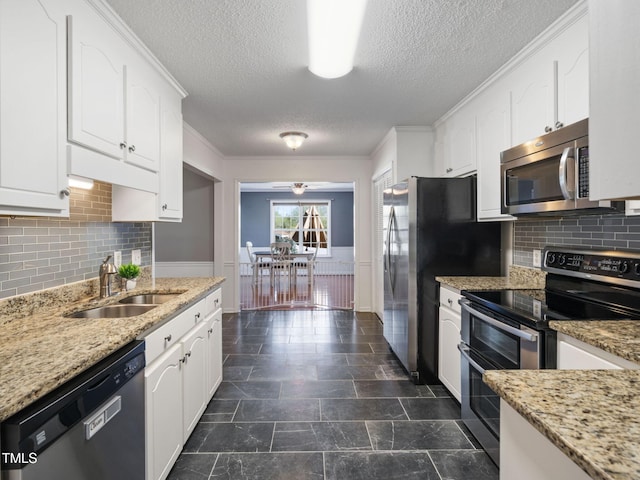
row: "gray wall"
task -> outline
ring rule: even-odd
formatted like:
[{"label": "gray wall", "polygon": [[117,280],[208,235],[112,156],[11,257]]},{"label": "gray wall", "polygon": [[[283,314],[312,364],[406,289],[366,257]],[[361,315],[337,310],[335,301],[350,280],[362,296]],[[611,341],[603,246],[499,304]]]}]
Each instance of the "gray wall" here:
[{"label": "gray wall", "polygon": [[317,192],[307,191],[301,195],[296,195],[291,192],[241,192],[241,246],[245,245],[248,240],[257,246],[267,246],[273,241],[269,238],[270,230],[270,200],[297,200],[304,201],[312,199],[332,200],[331,207],[331,246],[336,247],[352,247],[354,240],[354,215],[353,192]]},{"label": "gray wall", "polygon": [[622,215],[591,215],[585,216],[548,219],[536,218],[520,219],[514,222],[514,264],[524,266],[532,266],[532,253],[534,249],[541,249],[548,245],[578,246],[632,250],[640,250],[640,217],[626,217]]},{"label": "gray wall", "polygon": [[155,228],[155,248],[156,262],[213,262],[214,202],[214,182],[185,168],[183,172],[183,219],[181,223],[175,223],[157,222]]}]

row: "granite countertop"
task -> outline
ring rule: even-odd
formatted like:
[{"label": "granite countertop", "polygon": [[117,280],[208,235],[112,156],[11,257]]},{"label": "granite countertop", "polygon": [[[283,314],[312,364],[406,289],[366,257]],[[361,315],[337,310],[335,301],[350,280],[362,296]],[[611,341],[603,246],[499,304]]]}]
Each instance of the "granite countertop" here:
[{"label": "granite countertop", "polygon": [[437,276],[436,280],[460,291],[465,290],[494,290],[517,289],[544,289],[545,285],[545,277],[546,273],[536,269],[512,265],[509,268],[509,272],[508,276],[493,277],[489,276]]},{"label": "granite countertop", "polygon": [[[205,296],[224,281],[223,277],[204,278],[169,278],[140,280],[135,290],[102,300],[97,299],[97,280],[90,280],[0,301],[0,421],[4,420],[29,404],[40,398],[115,351],[134,340],[144,332],[158,326],[187,305]],[[64,317],[71,312],[114,303],[128,296],[142,293],[179,293],[175,298],[141,315],[127,318],[109,318],[89,319]]]},{"label": "granite countertop", "polygon": [[549,324],[552,329],[570,336],[601,349],[630,361],[640,364],[640,322],[636,320],[618,320],[612,321],[583,320],[579,321],[550,321]]},{"label": "granite countertop", "polygon": [[483,378],[489,386],[573,461],[595,480],[626,480],[640,478],[640,395],[640,370],[495,370],[486,372]]}]

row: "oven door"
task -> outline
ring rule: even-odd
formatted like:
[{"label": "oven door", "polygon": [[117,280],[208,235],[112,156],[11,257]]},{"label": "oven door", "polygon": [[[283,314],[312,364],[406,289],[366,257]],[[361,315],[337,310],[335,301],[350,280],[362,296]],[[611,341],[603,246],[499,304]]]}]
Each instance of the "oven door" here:
[{"label": "oven door", "polygon": [[468,299],[462,299],[460,303],[462,308],[461,327],[461,338],[472,350],[477,352],[490,361],[499,369],[534,369],[545,368],[541,333],[504,316],[491,312],[473,304]]},{"label": "oven door", "polygon": [[482,381],[482,376],[485,370],[500,368],[472,350],[463,341],[458,347],[461,354],[461,419],[493,461],[499,466],[500,398]]}]

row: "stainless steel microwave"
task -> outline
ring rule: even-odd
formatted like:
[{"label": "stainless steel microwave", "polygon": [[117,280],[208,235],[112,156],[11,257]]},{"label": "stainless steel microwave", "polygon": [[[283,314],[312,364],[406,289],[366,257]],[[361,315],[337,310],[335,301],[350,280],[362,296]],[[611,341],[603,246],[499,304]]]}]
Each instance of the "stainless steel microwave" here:
[{"label": "stainless steel microwave", "polygon": [[624,209],[624,202],[600,201],[589,201],[589,160],[588,119],[584,119],[502,152],[501,157],[501,213],[516,215],[536,214],[556,215],[616,212]]}]

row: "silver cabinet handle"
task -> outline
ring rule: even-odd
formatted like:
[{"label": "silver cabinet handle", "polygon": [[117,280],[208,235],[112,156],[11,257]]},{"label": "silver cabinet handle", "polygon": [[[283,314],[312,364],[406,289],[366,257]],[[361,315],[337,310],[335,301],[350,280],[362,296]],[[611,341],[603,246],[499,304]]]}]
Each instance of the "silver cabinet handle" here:
[{"label": "silver cabinet handle", "polygon": [[213,329],[211,328],[209,329],[208,330],[208,334],[212,334],[213,333]]},{"label": "silver cabinet handle", "polygon": [[446,173],[448,173],[452,172],[453,169],[451,167],[446,169]]},{"label": "silver cabinet handle", "polygon": [[562,128],[565,125],[562,122],[558,121],[555,124],[555,128],[558,129]]},{"label": "silver cabinet handle", "polygon": [[191,355],[191,351],[190,351],[186,353],[185,352],[185,357],[190,357]]},{"label": "silver cabinet handle", "polygon": [[500,330],[501,330],[519,337],[530,342],[538,342],[538,334],[535,332],[527,333],[493,318],[470,307],[468,301],[461,301],[460,303],[463,310]]},{"label": "silver cabinet handle", "polygon": [[66,196],[67,197],[71,196],[70,195],[70,190],[67,188],[60,190],[59,194],[61,198]]},{"label": "silver cabinet handle", "polygon": [[170,333],[169,335],[164,337],[165,342],[170,342],[172,338],[172,336]]},{"label": "silver cabinet handle", "polygon": [[128,148],[129,152],[135,152],[135,145],[132,145]]},{"label": "silver cabinet handle", "polygon": [[169,206],[165,203],[164,203],[161,208],[162,208],[163,211],[167,209],[168,207]]},{"label": "silver cabinet handle", "polygon": [[120,144],[120,148],[123,149],[127,148],[127,144],[125,142],[121,142]]},{"label": "silver cabinet handle", "polygon": [[447,299],[448,304],[451,306],[453,302],[452,303],[452,299],[448,298],[450,299]]},{"label": "silver cabinet handle", "polygon": [[545,131],[547,133],[551,132],[553,129],[553,128],[549,126],[545,126],[544,132]]},{"label": "silver cabinet handle", "polygon": [[201,313],[199,312],[194,315],[195,321],[198,321],[200,319],[201,315]]},{"label": "silver cabinet handle", "polygon": [[183,357],[179,359],[179,363],[186,363],[186,356],[183,356]]},{"label": "silver cabinet handle", "polygon": [[476,362],[471,358],[469,353],[470,349],[466,345],[461,343],[457,347],[460,352],[465,358],[469,363],[474,368],[481,374],[485,374],[485,369],[484,369]]}]

